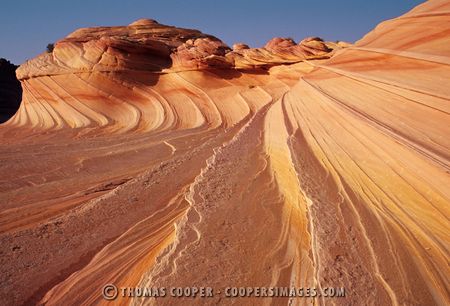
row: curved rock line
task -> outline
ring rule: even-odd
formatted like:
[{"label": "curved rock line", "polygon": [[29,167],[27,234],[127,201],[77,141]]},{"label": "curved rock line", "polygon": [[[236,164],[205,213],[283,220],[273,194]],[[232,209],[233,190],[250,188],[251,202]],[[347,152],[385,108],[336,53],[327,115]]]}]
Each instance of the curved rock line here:
[{"label": "curved rock line", "polygon": [[[23,88],[22,103],[16,115],[0,126],[0,300],[7,304],[107,304],[100,292],[107,282],[120,287],[213,287],[216,293],[211,299],[118,297],[116,303],[139,305],[207,304],[256,305],[449,305],[450,193],[449,91],[450,25],[446,19],[450,6],[449,1],[433,0],[424,3],[403,16],[382,23],[354,45],[308,37],[298,43],[289,38],[274,38],[260,49],[238,44],[230,48],[217,38],[198,31],[167,26],[145,18],[126,26],[79,29],[55,44],[54,52],[41,55],[16,69]],[[227,298],[222,290],[227,287],[262,287],[345,288],[345,297],[265,297]]]}]

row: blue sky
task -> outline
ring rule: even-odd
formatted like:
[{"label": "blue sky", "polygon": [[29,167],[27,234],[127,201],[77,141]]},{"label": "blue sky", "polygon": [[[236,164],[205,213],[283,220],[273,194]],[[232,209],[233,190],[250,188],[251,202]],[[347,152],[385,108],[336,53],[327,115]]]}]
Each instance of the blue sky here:
[{"label": "blue sky", "polygon": [[323,0],[319,1],[309,0],[226,0],[222,1],[210,0],[108,0],[76,0],[69,1],[45,0],[36,1],[28,0],[2,0],[0,6],[0,56],[8,59],[17,64],[34,57],[45,50],[47,44],[58,40],[80,27],[107,25],[126,25],[139,18],[153,18],[162,23],[182,27],[198,29],[205,33],[215,35],[231,46],[234,42],[244,42],[253,47],[261,46],[274,36],[289,37],[299,40],[307,36],[319,36],[327,40],[343,40],[353,42],[359,39],[381,21],[401,15],[424,1],[408,0],[379,0],[375,1],[355,0]]}]

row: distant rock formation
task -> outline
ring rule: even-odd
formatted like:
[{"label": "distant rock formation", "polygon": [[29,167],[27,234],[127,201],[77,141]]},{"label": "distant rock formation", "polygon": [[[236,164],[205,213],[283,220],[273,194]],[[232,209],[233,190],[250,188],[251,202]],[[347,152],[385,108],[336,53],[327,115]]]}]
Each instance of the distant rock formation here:
[{"label": "distant rock formation", "polygon": [[316,37],[308,38],[303,40],[297,44],[292,38],[282,38],[278,37],[272,39],[262,48],[250,48],[246,45],[240,44],[235,45],[232,52],[226,54],[226,56],[235,68],[241,69],[258,68],[269,68],[277,65],[286,64],[290,64],[312,59],[326,59],[333,55],[333,49],[340,49],[341,47],[334,45],[329,45],[321,39]]},{"label": "distant rock formation", "polygon": [[217,68],[267,68],[276,65],[294,63],[307,59],[327,58],[332,55],[332,50],[340,47],[336,45],[329,46],[319,38],[309,38],[297,44],[291,39],[281,38],[275,38],[268,42],[264,48],[253,49],[244,44],[237,44],[231,49],[219,39],[211,35],[204,34],[197,30],[177,28],[172,26],[163,25],[152,19],[140,19],[127,26],[83,28],[76,31],[56,43],[52,52],[44,53],[20,66],[17,75],[21,79],[47,75],[57,75],[88,71],[107,72],[130,71],[161,71],[165,69],[182,70]]},{"label": "distant rock formation", "polygon": [[104,72],[131,71],[159,71],[172,66],[171,54],[186,41],[207,38],[211,41],[221,41],[210,35],[204,34],[197,30],[184,29],[163,25],[151,19],[141,19],[126,26],[85,28],[77,30],[56,43],[52,53],[44,53],[20,66],[17,73],[20,80],[38,76],[67,74],[77,72],[87,72],[91,71]]},{"label": "distant rock formation", "polygon": [[4,58],[0,58],[0,123],[5,122],[15,114],[19,107],[22,97],[22,89],[20,83],[16,77],[16,70],[18,66],[14,65]]},{"label": "distant rock formation", "polygon": [[173,67],[175,68],[190,69],[223,68],[231,68],[232,66],[230,62],[226,61],[225,54],[230,51],[231,51],[229,47],[219,40],[208,38],[198,38],[196,39],[190,39],[178,47],[171,55],[173,62]]},{"label": "distant rock formation", "polygon": [[237,51],[245,49],[250,49],[250,48],[247,44],[241,43],[237,43],[235,44],[234,44],[232,48],[234,50],[232,51]]},{"label": "distant rock formation", "polygon": [[[337,44],[330,48],[321,38],[308,38],[297,44],[293,40],[284,38],[273,38],[262,48],[251,48],[244,44],[238,44],[232,49],[216,37],[191,29],[185,29],[161,24],[152,19],[140,19],[126,26],[82,28],[77,30],[55,43],[52,51],[43,53],[21,65],[17,70],[17,75],[24,88],[24,104],[42,103],[42,108],[24,108],[15,120],[22,123],[32,120],[35,126],[45,127],[67,125],[74,127],[82,127],[93,124],[105,125],[109,122],[114,122],[123,128],[131,128],[129,115],[138,123],[143,124],[139,120],[140,112],[146,113],[141,104],[137,106],[138,111],[128,108],[119,112],[109,110],[107,115],[89,111],[78,104],[89,96],[94,100],[104,96],[106,100],[128,100],[124,98],[119,99],[108,93],[116,91],[118,87],[112,84],[128,83],[136,77],[140,83],[151,84],[162,74],[185,71],[220,69],[222,74],[237,75],[242,71],[260,69],[259,73],[265,73],[272,67],[285,64],[289,65],[307,60],[326,59],[333,55],[336,49],[342,49]],[[93,91],[88,96],[86,87]],[[135,86],[134,79],[129,86]],[[55,111],[50,110],[56,107]]]}]

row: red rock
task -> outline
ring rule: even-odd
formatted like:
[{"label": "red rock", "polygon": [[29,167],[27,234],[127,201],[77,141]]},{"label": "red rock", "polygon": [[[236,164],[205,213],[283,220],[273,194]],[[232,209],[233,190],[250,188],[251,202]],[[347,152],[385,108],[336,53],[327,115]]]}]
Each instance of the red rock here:
[{"label": "red rock", "polygon": [[273,39],[263,48],[229,48],[216,38],[194,30],[178,29],[143,19],[126,27],[80,29],[57,43],[53,53],[44,54],[19,68],[24,95],[18,114],[0,127],[0,296],[2,304],[89,305],[106,303],[100,292],[108,282],[119,288],[158,288],[212,286],[217,294],[209,298],[157,298],[118,296],[114,304],[192,305],[231,303],[248,305],[287,304],[290,299],[249,296],[223,300],[226,286],[320,288],[343,287],[346,295],[338,298],[306,297],[292,299],[293,303],[359,305],[448,305],[450,185],[450,105],[450,44],[449,1],[426,2],[405,15],[383,23],[351,47],[310,37],[298,43],[288,39]]},{"label": "red rock", "polygon": [[232,48],[234,50],[232,51],[237,51],[246,49],[250,49],[250,48],[247,44],[241,43],[237,43],[235,44],[234,44]]},{"label": "red rock", "polygon": [[151,26],[159,24],[156,20],[152,19],[144,18],[135,21],[128,25],[131,26],[138,27],[145,26],[143,27],[150,26]]},{"label": "red rock", "polygon": [[150,19],[141,19],[127,26],[117,27],[100,27],[79,29],[56,43],[52,53],[45,53],[34,59],[20,66],[17,72],[19,80],[44,75],[57,75],[76,72],[98,71],[107,72],[114,72],[128,70],[157,71],[171,66],[170,54],[178,47],[190,39],[208,38],[214,40],[218,40],[212,36],[204,34],[197,30],[182,29],[160,24]]},{"label": "red rock", "polygon": [[233,48],[233,51],[225,55],[235,67],[240,69],[257,68],[259,67],[266,68],[282,64],[288,64],[300,62],[306,59],[311,59],[328,58],[334,53],[330,52],[335,48],[342,48],[338,46],[327,46],[327,43],[316,37],[307,38],[298,45],[292,38],[278,38],[280,37],[271,39],[263,48],[248,49],[250,48]]},{"label": "red rock", "polygon": [[214,67],[219,68],[231,68],[231,63],[227,62],[224,55],[231,49],[219,40],[208,38],[198,38],[196,39],[190,39],[176,49],[171,55],[173,63],[172,64],[173,69],[202,69]]}]

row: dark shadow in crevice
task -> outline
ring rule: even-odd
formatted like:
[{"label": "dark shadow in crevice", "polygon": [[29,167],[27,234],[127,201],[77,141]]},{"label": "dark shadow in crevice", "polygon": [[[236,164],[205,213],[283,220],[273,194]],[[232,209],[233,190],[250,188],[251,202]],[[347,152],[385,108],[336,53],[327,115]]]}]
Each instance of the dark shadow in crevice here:
[{"label": "dark shadow in crevice", "polygon": [[0,124],[5,122],[9,120],[16,113],[20,106],[22,98],[22,88],[20,83],[17,79],[15,72],[18,66],[14,65],[4,58],[0,58]]}]

